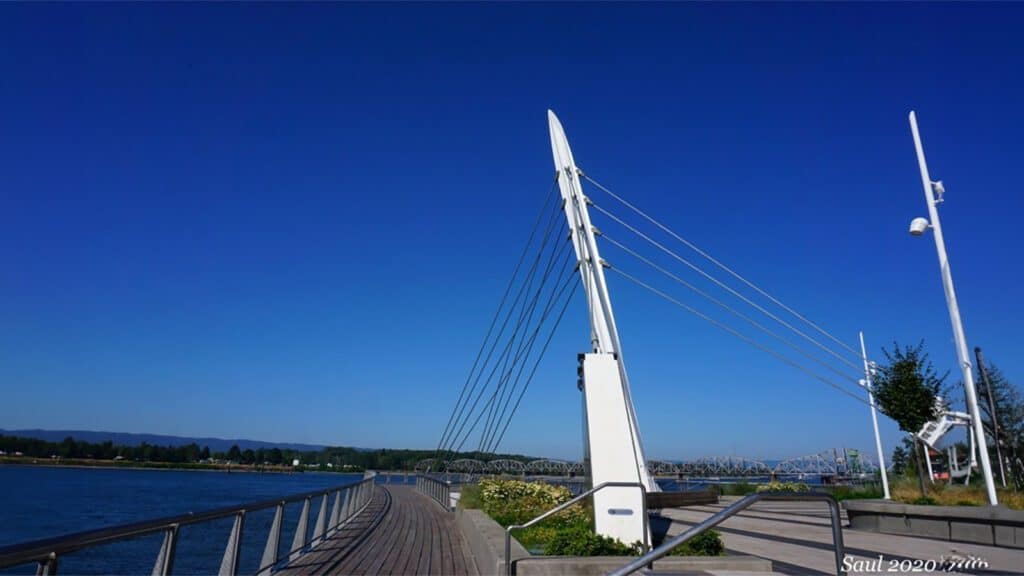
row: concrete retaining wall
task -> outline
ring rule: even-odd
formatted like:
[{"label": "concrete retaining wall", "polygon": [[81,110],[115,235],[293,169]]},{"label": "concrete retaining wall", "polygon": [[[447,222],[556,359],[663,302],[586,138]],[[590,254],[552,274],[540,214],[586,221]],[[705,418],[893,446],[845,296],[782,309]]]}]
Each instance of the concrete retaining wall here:
[{"label": "concrete retaining wall", "polygon": [[[518,576],[560,576],[566,574],[577,576],[603,575],[626,564],[628,557],[571,557],[533,556],[513,537],[511,551],[514,573]],[[485,576],[505,576],[504,544],[505,530],[482,511],[457,509],[457,523],[468,543],[480,573]],[[724,556],[720,557],[670,557],[657,561],[654,566],[656,571],[679,573],[715,570],[724,571],[770,573],[773,567],[769,560],[748,556]]]},{"label": "concrete retaining wall", "polygon": [[897,534],[1015,548],[1024,548],[1024,511],[1011,510],[1001,506],[930,506],[901,504],[883,500],[850,500],[842,502],[850,521],[851,528],[882,533]]}]

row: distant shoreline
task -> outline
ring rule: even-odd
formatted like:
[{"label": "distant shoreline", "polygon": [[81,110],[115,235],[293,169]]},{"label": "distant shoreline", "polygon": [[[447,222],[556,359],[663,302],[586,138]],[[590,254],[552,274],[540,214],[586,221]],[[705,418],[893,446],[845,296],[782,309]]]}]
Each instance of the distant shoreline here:
[{"label": "distant shoreline", "polygon": [[67,459],[49,459],[34,457],[24,457],[0,456],[0,465],[51,467],[138,470],[217,472],[232,473],[262,473],[291,474],[313,472],[321,472],[345,474],[361,474],[363,471],[323,470],[317,468],[309,469],[286,466],[268,466],[213,464],[190,463],[146,462],[122,461],[125,463],[116,463],[109,460]]}]

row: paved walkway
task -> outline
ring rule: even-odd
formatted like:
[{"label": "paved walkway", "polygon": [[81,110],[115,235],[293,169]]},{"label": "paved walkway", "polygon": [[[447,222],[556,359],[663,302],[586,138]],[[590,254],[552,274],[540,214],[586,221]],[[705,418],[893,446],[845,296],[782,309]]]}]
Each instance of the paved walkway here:
[{"label": "paved walkway", "polygon": [[290,563],[287,567],[276,574],[291,576],[304,575],[366,575],[389,574],[467,576],[478,574],[477,568],[452,514],[444,511],[430,499],[416,492],[413,487],[376,485],[375,496],[365,510],[326,541]]},{"label": "paved walkway", "polygon": [[[835,574],[829,512],[824,503],[800,502],[761,502],[720,524],[718,529],[729,552],[758,556],[773,561],[774,572],[786,574]],[[854,560],[877,560],[880,553],[884,558],[881,572],[888,572],[888,560],[939,560],[943,557],[971,555],[989,562],[988,569],[964,571],[973,574],[1024,574],[1024,550],[877,533],[848,529],[844,512],[844,538],[847,554]],[[663,510],[664,515],[674,520],[668,534],[675,535],[731,504],[738,497],[723,497],[719,504]],[[851,575],[877,572],[851,571]],[[911,570],[897,571],[891,573],[909,573]]]}]

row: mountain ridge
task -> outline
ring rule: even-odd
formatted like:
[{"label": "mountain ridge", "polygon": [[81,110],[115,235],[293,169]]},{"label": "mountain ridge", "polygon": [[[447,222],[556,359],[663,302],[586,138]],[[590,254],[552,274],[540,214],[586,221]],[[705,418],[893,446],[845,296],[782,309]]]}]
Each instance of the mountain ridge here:
[{"label": "mountain ridge", "polygon": [[[229,439],[213,437],[194,437],[158,434],[104,431],[28,429],[12,430],[0,429],[0,435],[39,439],[50,442],[59,442],[70,436],[76,440],[94,443],[109,441],[116,445],[129,446],[137,446],[144,442],[151,445],[168,446],[183,446],[194,442],[201,447],[208,446],[214,452],[226,452],[236,443],[241,450],[266,448],[274,448],[303,451],[320,451],[328,445],[287,442],[276,442],[246,439]],[[356,450],[368,450],[360,447]]]}]

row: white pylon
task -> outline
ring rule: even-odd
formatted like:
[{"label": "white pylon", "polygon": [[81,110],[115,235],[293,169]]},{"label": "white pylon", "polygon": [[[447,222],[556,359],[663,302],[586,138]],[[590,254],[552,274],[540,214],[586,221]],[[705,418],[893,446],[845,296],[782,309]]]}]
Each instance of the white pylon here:
[{"label": "white pylon", "polygon": [[[642,484],[647,491],[658,491],[657,484],[648,472],[618,335],[598,248],[579,177],[580,172],[574,161],[564,130],[555,114],[549,110],[548,115],[552,151],[561,194],[588,306],[592,352],[581,356],[580,374],[584,398],[585,460],[593,487],[605,482],[628,482]],[[602,490],[594,494],[595,526],[597,533],[619,539],[627,545],[637,541],[648,542],[642,493],[638,488],[613,487]]]}]

